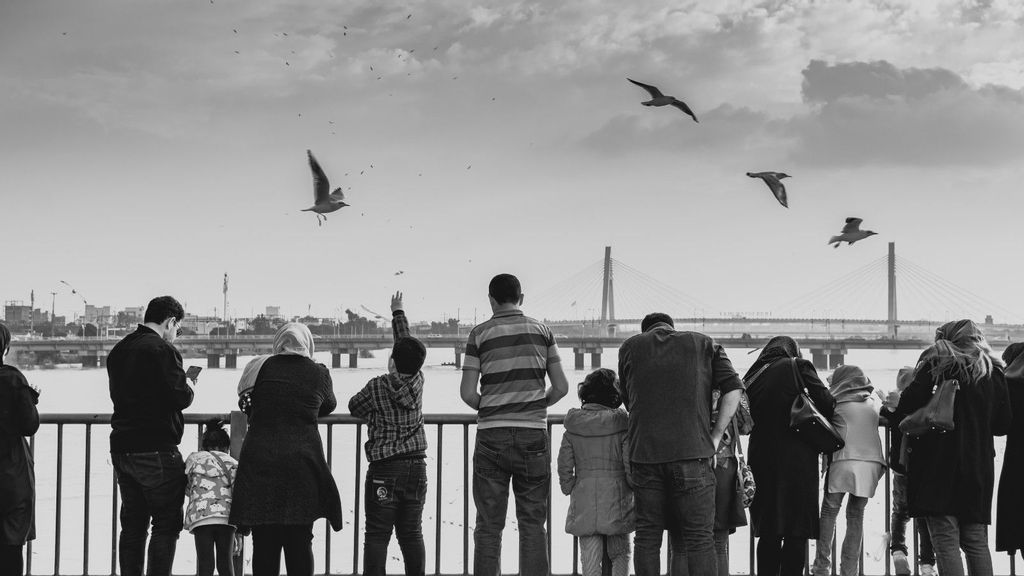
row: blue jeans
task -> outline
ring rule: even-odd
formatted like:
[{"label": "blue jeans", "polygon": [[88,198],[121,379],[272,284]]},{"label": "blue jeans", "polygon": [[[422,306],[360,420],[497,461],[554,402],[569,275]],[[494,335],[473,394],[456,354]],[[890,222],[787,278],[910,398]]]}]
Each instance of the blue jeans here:
[{"label": "blue jeans", "polygon": [[364,498],[365,503],[364,576],[385,576],[388,549],[393,529],[396,534],[405,565],[405,576],[422,576],[425,571],[425,549],[422,531],[422,514],[426,497],[427,481],[426,464],[423,458],[409,458],[370,463],[367,473]]},{"label": "blue jeans", "polygon": [[944,576],[964,576],[964,569],[960,554],[961,548],[967,560],[967,571],[970,576],[992,576],[993,571],[988,541],[988,530],[986,524],[961,523],[955,516],[932,516],[927,518],[927,523],[936,555],[938,573]]},{"label": "blue jeans", "polygon": [[673,560],[672,575],[677,576],[717,576],[717,562],[713,534],[715,514],[715,479],[711,458],[706,458],[658,464],[632,463],[632,470],[637,530],[634,543],[634,566],[637,576],[660,576],[661,543],[666,529],[672,536]]},{"label": "blue jeans", "polygon": [[[846,533],[840,552],[840,576],[858,576],[862,548],[864,511],[869,498],[855,496],[851,494],[847,503],[846,518],[847,522]],[[822,502],[818,537],[815,557],[811,571],[815,576],[826,576],[830,574],[831,553],[838,513],[846,493],[825,492]]]},{"label": "blue jeans", "polygon": [[125,453],[111,453],[111,459],[118,485],[121,499],[120,515],[121,525],[119,549],[120,575],[125,576],[142,576],[147,535],[151,522],[152,526],[148,549],[148,568],[145,573],[149,576],[170,576],[178,537],[183,527],[183,508],[186,485],[183,459],[177,450],[165,452]]},{"label": "blue jeans", "polygon": [[473,571],[474,576],[500,576],[501,541],[507,512],[510,479],[515,497],[519,536],[520,576],[548,576],[548,561],[545,524],[547,519],[551,469],[549,439],[546,430],[514,427],[478,429],[473,460],[473,493],[477,514],[474,536],[475,549]]}]

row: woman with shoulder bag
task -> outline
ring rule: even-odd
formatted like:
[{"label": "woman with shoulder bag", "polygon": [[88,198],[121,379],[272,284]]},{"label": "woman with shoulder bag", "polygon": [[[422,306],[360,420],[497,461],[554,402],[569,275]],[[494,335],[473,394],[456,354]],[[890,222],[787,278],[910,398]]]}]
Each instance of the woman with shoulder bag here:
[{"label": "woman with shoulder bag", "polygon": [[805,388],[808,397],[825,418],[831,418],[836,401],[821,382],[813,365],[802,358],[797,342],[788,336],[776,336],[768,342],[744,378],[750,403],[751,416],[755,424],[749,440],[749,461],[757,486],[750,512],[753,534],[759,538],[757,549],[758,574],[774,576],[797,576],[802,574],[808,540],[817,538],[819,533],[818,497],[818,450],[790,427],[793,403]]},{"label": "woman with shoulder bag", "polygon": [[927,405],[937,387],[947,380],[957,380],[958,386],[953,407],[953,429],[945,432],[932,432],[913,437],[907,463],[909,508],[911,517],[926,517],[935,550],[938,572],[944,576],[962,576],[965,572],[959,551],[964,550],[971,576],[992,576],[992,566],[988,540],[994,481],[994,436],[1005,435],[1010,429],[1011,413],[1002,362],[993,353],[981,331],[973,321],[965,319],[945,324],[936,330],[935,343],[921,355],[913,381],[902,394],[895,413],[906,416]]}]

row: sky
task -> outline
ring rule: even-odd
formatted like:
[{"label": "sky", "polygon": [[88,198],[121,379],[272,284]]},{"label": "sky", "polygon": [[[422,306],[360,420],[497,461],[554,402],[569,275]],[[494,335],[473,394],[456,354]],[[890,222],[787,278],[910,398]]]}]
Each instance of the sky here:
[{"label": "sky", "polygon": [[[1019,216],[1024,213],[1024,0],[911,0],[651,2],[586,1],[194,0],[0,1],[0,226],[3,249],[0,300],[35,301],[71,317],[84,309],[62,280],[95,305],[138,306],[159,294],[175,294],[193,314],[207,315],[222,307],[222,275],[229,274],[229,314],[242,317],[276,304],[288,315],[341,316],[344,308],[386,310],[391,292],[402,289],[411,319],[458,317],[465,323],[488,317],[487,282],[495,273],[514,272],[523,282],[526,312],[555,319],[599,315],[592,277],[607,245],[626,268],[615,273],[621,314],[662,309],[715,313],[885,315],[884,274],[872,266],[894,241],[898,256],[919,268],[900,277],[900,307],[912,316],[990,313],[1022,323]],[[313,213],[308,148],[351,203],[319,226]],[[646,94],[626,77],[658,86],[690,104],[700,124],[672,108],[642,107]],[[851,215],[879,235],[836,250],[826,244]],[[787,172],[788,210],[745,171]],[[879,275],[867,303],[856,297],[868,285],[849,274],[867,268]],[[962,290],[930,293],[923,270]],[[842,278],[851,289],[824,293],[820,289]]]}]

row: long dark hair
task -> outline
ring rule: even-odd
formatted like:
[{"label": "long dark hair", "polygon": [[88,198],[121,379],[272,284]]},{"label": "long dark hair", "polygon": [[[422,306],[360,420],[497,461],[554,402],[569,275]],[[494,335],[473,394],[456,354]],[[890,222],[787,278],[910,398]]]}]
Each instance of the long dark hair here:
[{"label": "long dark hair", "polygon": [[205,430],[203,434],[201,444],[203,450],[213,450],[219,448],[230,449],[231,442],[230,437],[223,427],[224,421],[215,417],[205,423]]}]

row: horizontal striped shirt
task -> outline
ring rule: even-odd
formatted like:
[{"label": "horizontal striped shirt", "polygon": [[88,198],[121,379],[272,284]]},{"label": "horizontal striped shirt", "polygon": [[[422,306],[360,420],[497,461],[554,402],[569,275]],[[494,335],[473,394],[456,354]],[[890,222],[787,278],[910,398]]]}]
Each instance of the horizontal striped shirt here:
[{"label": "horizontal striped shirt", "polygon": [[480,372],[480,402],[478,410],[478,429],[501,427],[520,427],[545,429],[547,412],[546,379],[548,367],[560,362],[557,346],[553,335],[548,327],[518,310],[496,313],[490,320],[473,328],[468,338],[463,369]]}]

